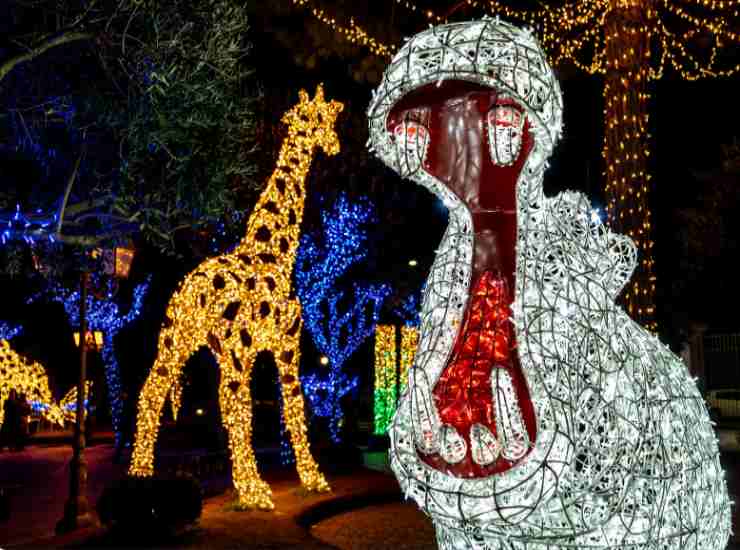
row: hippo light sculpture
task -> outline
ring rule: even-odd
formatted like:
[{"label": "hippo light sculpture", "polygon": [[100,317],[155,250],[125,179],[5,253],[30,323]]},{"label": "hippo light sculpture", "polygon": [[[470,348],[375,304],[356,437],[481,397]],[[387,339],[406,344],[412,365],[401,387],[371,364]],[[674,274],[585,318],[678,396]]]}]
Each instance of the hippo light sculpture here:
[{"label": "hippo light sculpture", "polygon": [[405,492],[433,519],[441,549],[556,550],[569,548],[670,550],[723,550],[730,531],[730,504],[715,437],[705,405],[684,364],[654,336],[630,320],[614,301],[636,265],[636,249],[630,238],[612,233],[593,216],[587,197],[571,191],[546,198],[541,187],[547,161],[561,132],[562,100],[559,86],[534,36],[495,18],[433,27],[412,37],[397,53],[374,94],[368,111],[371,148],[389,167],[439,196],[449,210],[449,223],[426,283],[417,356],[391,430],[391,465]]}]

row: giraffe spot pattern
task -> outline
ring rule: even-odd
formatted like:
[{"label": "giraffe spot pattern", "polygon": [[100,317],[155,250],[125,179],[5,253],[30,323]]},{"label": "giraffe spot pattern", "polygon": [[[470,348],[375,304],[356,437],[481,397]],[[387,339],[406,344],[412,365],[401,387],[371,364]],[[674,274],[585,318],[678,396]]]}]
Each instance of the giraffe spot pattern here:
[{"label": "giraffe spot pattern", "polygon": [[231,355],[234,366],[235,367],[237,371],[242,372],[243,370],[243,366],[241,362],[233,349],[231,351]]},{"label": "giraffe spot pattern", "polygon": [[249,348],[251,347],[252,343],[252,339],[249,333],[246,329],[241,329],[240,332],[240,338],[242,343],[244,347]]},{"label": "giraffe spot pattern", "polygon": [[269,303],[265,301],[264,301],[260,303],[259,311],[260,315],[264,318],[268,316],[270,312],[271,308]]},{"label": "giraffe spot pattern", "polygon": [[268,277],[263,278],[270,292],[274,291],[276,287],[276,284],[274,278],[268,276]]},{"label": "giraffe spot pattern", "polygon": [[222,314],[223,318],[229,321],[233,321],[238,313],[241,306],[241,301],[235,301],[230,303],[229,303]]},{"label": "giraffe spot pattern", "polygon": [[295,336],[296,332],[297,332],[300,325],[300,318],[296,318],[296,319],[286,333],[291,336]]},{"label": "giraffe spot pattern", "polygon": [[207,340],[209,345],[216,353],[220,355],[222,351],[221,345],[219,339],[210,331],[207,336]]},{"label": "giraffe spot pattern", "polygon": [[255,240],[262,242],[268,242],[272,236],[271,232],[267,226],[263,225],[256,230],[255,235]]},{"label": "giraffe spot pattern", "polygon": [[287,253],[289,249],[289,244],[288,240],[284,237],[283,236],[280,240],[279,246],[280,250],[283,254]]}]

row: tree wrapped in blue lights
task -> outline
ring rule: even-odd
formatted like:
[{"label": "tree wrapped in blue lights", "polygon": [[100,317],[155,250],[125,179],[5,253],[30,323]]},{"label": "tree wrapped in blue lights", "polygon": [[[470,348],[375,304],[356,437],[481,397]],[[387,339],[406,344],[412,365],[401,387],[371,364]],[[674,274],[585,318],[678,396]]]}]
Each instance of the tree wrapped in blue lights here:
[{"label": "tree wrapped in blue lights", "polygon": [[0,340],[10,340],[15,337],[21,334],[24,328],[20,325],[16,325],[9,323],[5,321],[0,321]]},{"label": "tree wrapped in blue lights", "polygon": [[[115,353],[114,341],[119,331],[139,317],[150,282],[150,277],[135,287],[131,306],[125,314],[113,298],[113,292],[109,291],[102,299],[88,292],[86,299],[86,312],[88,330],[103,332],[102,356],[105,367],[105,373],[111,412],[112,425],[114,430],[116,447],[121,446],[122,428],[121,421],[123,409],[120,372]],[[57,283],[52,283],[43,294],[51,300],[62,304],[70,325],[77,331],[80,327],[80,291],[68,289]],[[28,299],[29,303],[41,298],[42,294],[38,294]]]},{"label": "tree wrapped in blue lights", "polygon": [[303,235],[298,252],[295,271],[296,290],[301,303],[303,319],[318,350],[329,358],[329,363],[322,371],[302,376],[302,384],[314,416],[328,418],[331,438],[335,443],[340,440],[341,399],[358,386],[357,376],[348,376],[342,369],[348,357],[373,333],[383,302],[390,293],[389,285],[357,282],[343,286],[341,279],[354,266],[366,258],[367,224],[374,220],[372,207],[367,199],[350,201],[345,194],[340,194],[330,208],[321,213],[322,231],[321,238],[308,232]]}]

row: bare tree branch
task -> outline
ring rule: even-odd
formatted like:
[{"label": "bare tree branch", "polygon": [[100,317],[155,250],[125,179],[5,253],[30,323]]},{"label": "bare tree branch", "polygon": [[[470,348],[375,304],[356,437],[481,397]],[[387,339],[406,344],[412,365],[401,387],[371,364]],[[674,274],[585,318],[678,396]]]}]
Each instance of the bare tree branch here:
[{"label": "bare tree branch", "polygon": [[60,208],[57,225],[56,232],[57,237],[61,234],[61,230],[63,222],[65,211],[70,194],[78,173],[81,160],[84,155],[83,151],[78,157],[76,161],[72,172],[69,177],[62,202]]},{"label": "bare tree branch", "polygon": [[14,56],[4,62],[0,66],[0,82],[17,66],[21,64],[32,60],[49,50],[62,45],[77,41],[94,39],[95,34],[87,32],[68,32],[50,38],[35,46],[28,52]]}]

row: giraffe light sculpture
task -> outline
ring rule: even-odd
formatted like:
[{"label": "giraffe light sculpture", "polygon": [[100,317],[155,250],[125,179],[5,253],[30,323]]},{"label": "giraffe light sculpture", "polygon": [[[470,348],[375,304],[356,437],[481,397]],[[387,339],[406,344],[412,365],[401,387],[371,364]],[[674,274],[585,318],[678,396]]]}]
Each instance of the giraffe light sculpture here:
[{"label": "giraffe light sculpture", "polygon": [[300,91],[300,102],[281,118],[288,126],[288,134],[280,150],[276,168],[263,191],[247,224],[246,235],[232,252],[206,260],[186,277],[170,300],[159,337],[158,356],[140,395],[137,422],[137,434],[129,472],[133,476],[152,476],[154,450],[161,414],[167,395],[177,383],[184,363],[200,346],[207,345],[219,363],[221,377],[219,392],[221,415],[228,434],[238,506],[246,508],[274,509],[270,488],[259,476],[251,443],[252,423],[250,380],[254,360],[259,351],[270,351],[275,358],[281,383],[285,424],[289,432],[302,485],[309,491],[328,491],[329,487],[310,452],[305,422],[304,403],[298,372],[300,352],[299,339],[302,325],[300,304],[291,290],[291,279],[299,238],[305,198],[305,180],[316,149],[320,148],[330,156],[339,152],[339,141],[333,126],[344,105],[335,101],[325,102],[323,88],[319,85],[312,100],[304,90]]},{"label": "giraffe light sculpture", "polygon": [[9,398],[11,391],[15,390],[17,394],[26,396],[26,401],[37,408],[46,419],[63,427],[64,423],[64,412],[55,402],[50,389],[46,372],[43,366],[29,358],[22,355],[13,350],[7,340],[3,339],[0,342],[0,427],[4,419],[4,403]]},{"label": "giraffe light sculpture", "polygon": [[408,40],[391,62],[368,110],[371,144],[383,163],[440,197],[449,210],[449,224],[433,263],[424,293],[419,344],[406,389],[391,427],[391,465],[403,489],[433,520],[440,549],[506,550],[627,549],[642,550],[725,549],[730,529],[730,503],[715,437],[704,402],[684,363],[656,338],[631,320],[614,300],[636,267],[636,247],[629,238],[613,233],[592,216],[587,198],[573,191],[546,198],[541,186],[548,159],[561,132],[562,100],[559,85],[533,35],[496,18],[432,27]]}]

